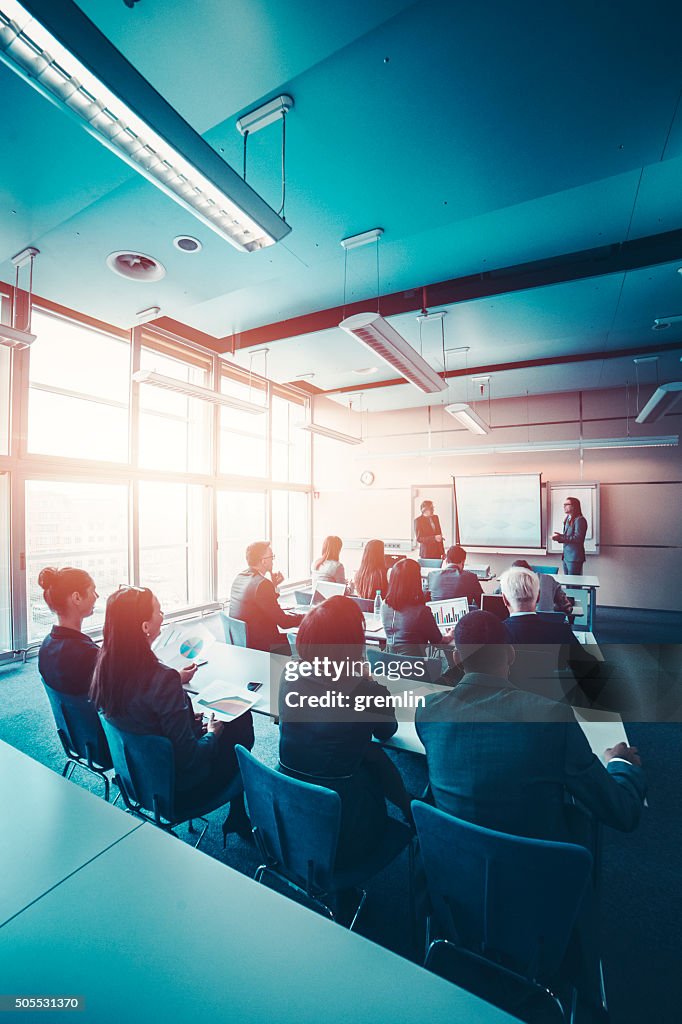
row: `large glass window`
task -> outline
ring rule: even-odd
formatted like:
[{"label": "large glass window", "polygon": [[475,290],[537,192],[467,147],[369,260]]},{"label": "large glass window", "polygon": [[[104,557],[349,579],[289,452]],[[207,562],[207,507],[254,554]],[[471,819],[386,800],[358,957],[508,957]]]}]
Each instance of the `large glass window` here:
[{"label": "large glass window", "polygon": [[7,473],[0,473],[0,653],[5,652],[11,649],[11,626],[10,609],[11,605],[10,590],[9,557],[9,478]]},{"label": "large glass window", "polygon": [[9,454],[10,396],[10,350],[0,345],[0,454]]},{"label": "large glass window", "polygon": [[272,544],[275,557],[275,568],[282,573],[287,580],[300,580],[310,576],[309,539],[309,501],[308,494],[304,492],[272,491]]},{"label": "large glass window", "polygon": [[[139,462],[142,467],[190,473],[209,473],[211,466],[210,427],[214,407],[209,402],[149,384],[141,384],[140,393]],[[156,345],[151,341],[142,347],[140,357],[140,369],[176,379],[180,384],[187,383],[207,387],[210,382],[210,358],[192,353],[184,358],[175,353],[177,346],[166,345],[162,342]]]},{"label": "large glass window", "polygon": [[77,323],[34,310],[31,327],[37,339],[30,348],[30,385],[28,427],[28,450],[33,453],[90,460],[124,462],[128,457],[128,409],[130,378],[130,347],[128,342]]},{"label": "large glass window", "polygon": [[28,480],[26,484],[26,564],[29,642],[39,640],[51,629],[54,619],[44,602],[43,595],[37,581],[40,570],[47,565],[58,567],[71,566],[86,569],[94,579],[99,595],[94,615],[83,625],[87,630],[103,624],[106,597],[120,584],[128,581],[128,487],[124,484],[109,484]]},{"label": "large glass window", "polygon": [[165,612],[211,602],[208,537],[210,518],[210,490],[204,486],[169,483],[142,482],[139,487],[139,568],[140,584],[149,587],[157,595]]},{"label": "large glass window", "polygon": [[267,472],[267,426],[266,393],[260,381],[243,382],[225,376],[221,377],[221,391],[230,396],[265,408],[262,414],[252,413],[224,406],[220,407],[220,452],[219,457],[220,473],[225,474],[264,477]]},{"label": "large glass window", "polygon": [[272,401],[272,479],[282,482],[303,483],[308,481],[310,473],[310,434],[300,429],[300,425],[305,419],[305,402],[291,400],[275,395]]},{"label": "large glass window", "polygon": [[246,567],[245,550],[248,544],[255,541],[268,539],[266,531],[266,496],[264,492],[250,492],[218,491],[217,496],[218,585],[217,600],[226,601],[229,597],[234,576]]}]

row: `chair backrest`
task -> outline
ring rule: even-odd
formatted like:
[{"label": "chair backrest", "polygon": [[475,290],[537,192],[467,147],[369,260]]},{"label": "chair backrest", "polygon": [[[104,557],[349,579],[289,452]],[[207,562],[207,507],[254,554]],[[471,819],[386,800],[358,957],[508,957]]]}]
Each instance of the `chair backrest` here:
[{"label": "chair backrest", "polygon": [[546,610],[548,611],[537,611],[538,618],[552,622],[566,622],[567,620],[566,612]]},{"label": "chair backrest", "polygon": [[351,599],[357,604],[363,612],[368,612],[372,613],[374,610],[374,601],[370,599],[367,599],[351,595]]},{"label": "chair backrest", "polygon": [[263,764],[240,744],[236,749],[251,821],[259,848],[269,867],[283,875],[311,894],[327,892],[331,888],[341,821],[341,798],[332,790],[288,776]]},{"label": "chair backrest", "polygon": [[551,566],[544,564],[540,565],[531,565],[531,570],[537,574],[556,575],[560,572],[559,567]]},{"label": "chair backrest", "polygon": [[171,741],[165,737],[130,733],[116,727],[100,712],[101,723],[108,740],[116,776],[128,804],[136,804],[152,814],[157,822],[162,818],[172,822],[175,817],[175,773],[174,754]]},{"label": "chair backrest", "polygon": [[51,706],[59,737],[67,757],[83,760],[89,765],[107,771],[112,768],[112,756],[95,707],[86,695],[74,695],[63,693],[52,688],[43,679],[43,684]]},{"label": "chair backrest", "polygon": [[223,625],[225,636],[225,642],[234,646],[247,647],[247,628],[246,623],[242,620],[229,616],[225,612],[221,612],[221,620]]},{"label": "chair backrest", "polygon": [[[367,658],[373,672],[378,663],[384,665],[386,670],[380,670],[376,675],[394,681],[404,680],[406,683],[433,682],[443,674],[443,667],[439,658],[428,658],[419,656],[395,653],[380,650],[376,647],[368,645],[366,651]],[[396,665],[405,665],[403,673],[396,675]],[[389,677],[389,667],[392,671]]]},{"label": "chair backrest", "polygon": [[418,560],[420,567],[425,568],[440,569],[442,565],[442,559],[436,558],[437,559],[429,558],[419,558]]},{"label": "chair backrest", "polygon": [[591,872],[592,856],[583,846],[518,837],[493,831],[458,819],[426,804],[414,801],[412,808],[426,875],[430,900],[441,934],[457,945],[499,963],[528,980],[551,981],[560,968]]}]

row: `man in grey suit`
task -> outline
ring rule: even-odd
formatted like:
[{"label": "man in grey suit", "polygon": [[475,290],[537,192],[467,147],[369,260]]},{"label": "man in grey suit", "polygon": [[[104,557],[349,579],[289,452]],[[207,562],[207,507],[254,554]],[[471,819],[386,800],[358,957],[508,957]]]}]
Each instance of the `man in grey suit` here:
[{"label": "man in grey suit", "polygon": [[548,840],[589,843],[589,821],[565,801],[569,793],[599,821],[625,832],[636,828],[645,795],[645,780],[637,750],[621,743],[605,752],[606,767],[595,757],[569,706],[510,685],[509,671],[514,659],[514,649],[508,642],[503,623],[489,612],[473,611],[461,618],[455,629],[456,659],[466,672],[459,684],[447,693],[434,696],[416,712],[416,730],[426,750],[430,785],[437,808],[485,827],[509,833]]},{"label": "man in grey suit", "polygon": [[[434,696],[416,712],[416,730],[426,750],[430,786],[437,808],[486,828],[527,837],[593,846],[594,821],[625,831],[633,831],[639,820],[647,786],[637,749],[622,742],[604,752],[605,767],[594,754],[568,706],[511,686],[508,676],[515,656],[501,621],[489,612],[473,611],[461,618],[455,628],[456,657],[466,672],[460,683],[447,693]],[[589,1007],[599,1007],[599,960],[596,894],[589,889],[582,902],[564,967]],[[566,801],[567,795],[576,799],[591,815]]]}]

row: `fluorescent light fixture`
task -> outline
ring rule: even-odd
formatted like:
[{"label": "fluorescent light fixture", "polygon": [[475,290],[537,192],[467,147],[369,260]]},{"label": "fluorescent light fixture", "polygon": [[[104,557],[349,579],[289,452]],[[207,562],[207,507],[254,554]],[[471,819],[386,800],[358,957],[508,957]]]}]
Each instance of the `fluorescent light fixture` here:
[{"label": "fluorescent light fixture", "polygon": [[363,443],[362,437],[347,434],[319,424],[310,422],[311,423],[299,423],[298,427],[313,434],[351,445],[358,445]]},{"label": "fluorescent light fixture", "polygon": [[445,411],[473,433],[480,435],[484,435],[490,433],[490,426],[466,403],[456,403],[445,406]]},{"label": "fluorescent light fixture", "polygon": [[636,418],[636,422],[640,424],[658,421],[675,406],[682,395],[682,382],[678,381],[664,384],[658,387]]},{"label": "fluorescent light fixture", "polygon": [[0,59],[113,152],[215,232],[241,251],[255,251],[277,242],[292,230],[275,212],[155,90],[71,0],[23,0],[0,0]]},{"label": "fluorescent light fixture", "polygon": [[654,319],[653,324],[651,329],[654,331],[661,331],[670,328],[672,325],[682,323],[682,314],[668,316]]},{"label": "fluorescent light fixture", "polygon": [[251,414],[262,414],[266,412],[267,406],[242,400],[204,387],[186,382],[151,371],[140,370],[132,374],[132,378],[135,382],[149,385],[180,394],[184,396],[201,400],[217,405],[224,406]]},{"label": "fluorescent light fixture", "polygon": [[384,232],[382,228],[375,228],[346,238],[341,240],[340,245],[346,250],[364,246],[373,242],[377,242]]},{"label": "fluorescent light fixture", "polygon": [[18,349],[24,349],[29,347],[36,339],[36,335],[15,328],[6,324],[0,324],[0,346]]},{"label": "fluorescent light fixture", "polygon": [[665,447],[673,447],[679,445],[679,435],[653,437],[626,437],[539,442],[535,442],[490,446],[480,446],[457,448],[425,449],[395,452],[377,452],[370,455],[363,454],[362,459],[370,457],[376,459],[415,457],[434,457],[472,455],[478,456],[523,453],[537,453],[591,449],[611,449]]},{"label": "fluorescent light fixture", "polygon": [[354,315],[343,320],[339,325],[345,331],[360,341],[408,381],[425,393],[435,393],[446,389],[446,383],[419,354],[378,312],[367,312]]}]

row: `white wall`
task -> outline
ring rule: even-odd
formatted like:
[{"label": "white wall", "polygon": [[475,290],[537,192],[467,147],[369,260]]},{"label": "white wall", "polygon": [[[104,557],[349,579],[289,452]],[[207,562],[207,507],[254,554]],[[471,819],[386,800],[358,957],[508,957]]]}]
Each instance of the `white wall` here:
[{"label": "white wall", "polygon": [[[469,447],[578,437],[581,400],[584,438],[635,435],[682,434],[682,415],[668,415],[658,423],[641,427],[626,419],[626,394],[621,389],[497,401],[478,409],[494,426],[491,434],[481,439],[461,428],[439,407],[362,415],[365,443],[353,447],[315,437],[313,476],[316,493],[312,512],[315,550],[328,532],[351,537],[411,538],[411,489],[416,486],[425,497],[431,485],[449,485],[452,475],[541,472],[543,482],[595,480],[601,484],[601,526],[600,555],[588,557],[585,571],[600,577],[599,603],[629,608],[682,609],[682,448],[586,450],[581,471],[578,452],[528,453],[508,455],[378,458],[379,453],[431,448]],[[348,412],[326,399],[316,400],[316,419],[348,431]],[[512,561],[508,556],[485,556],[499,572]],[[375,483],[369,489],[360,484],[360,474],[367,468],[375,474]],[[344,551],[345,566],[352,570],[359,561],[359,552]],[[557,556],[548,560],[558,565]]]}]

